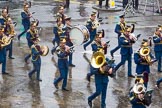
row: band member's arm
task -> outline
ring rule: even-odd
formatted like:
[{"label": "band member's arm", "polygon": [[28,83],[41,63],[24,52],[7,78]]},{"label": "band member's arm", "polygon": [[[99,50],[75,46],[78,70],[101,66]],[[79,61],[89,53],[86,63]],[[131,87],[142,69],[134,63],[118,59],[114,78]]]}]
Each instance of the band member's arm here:
[{"label": "band member's arm", "polygon": [[30,16],[25,13],[26,12],[21,12],[21,15],[23,19],[30,19]]},{"label": "band member's arm", "polygon": [[92,51],[95,52],[99,50],[99,48],[96,44],[93,43],[92,45],[91,43]]},{"label": "band member's arm", "polygon": [[56,36],[60,35],[58,33],[58,28],[56,27],[53,28],[53,32],[55,35]]},{"label": "band member's arm", "polygon": [[27,31],[26,38],[28,41],[29,42],[33,43],[31,42],[33,42],[32,37],[29,31],[28,33]]},{"label": "band member's arm", "polygon": [[35,56],[40,56],[43,52],[39,49],[38,49],[34,46],[33,45],[31,51],[32,49],[32,55]]},{"label": "band member's arm", "polygon": [[140,64],[142,61],[142,59],[138,53],[134,53],[134,60],[135,64]]},{"label": "band member's arm", "polygon": [[61,58],[67,57],[69,54],[69,53],[64,51],[64,52],[59,51],[61,52],[57,53],[57,56]]},{"label": "band member's arm", "polygon": [[91,21],[87,21],[86,26],[87,28],[90,32],[93,31],[92,26],[92,22]]},{"label": "band member's arm", "polygon": [[126,40],[124,36],[119,38],[121,45],[129,45],[130,42],[127,40]]},{"label": "band member's arm", "polygon": [[158,37],[159,36],[154,36],[153,39],[154,44],[155,43],[159,43],[162,39],[162,38]]},{"label": "band member's arm", "polygon": [[115,34],[116,33],[119,35],[121,35],[121,28],[119,24],[116,24],[115,30]]}]

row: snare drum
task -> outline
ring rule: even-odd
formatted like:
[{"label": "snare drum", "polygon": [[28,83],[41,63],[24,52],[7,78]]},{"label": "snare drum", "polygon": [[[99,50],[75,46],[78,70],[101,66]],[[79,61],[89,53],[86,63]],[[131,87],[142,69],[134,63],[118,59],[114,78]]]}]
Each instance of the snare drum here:
[{"label": "snare drum", "polygon": [[80,45],[85,42],[88,41],[89,37],[89,32],[87,28],[85,28],[87,27],[83,25],[79,25],[74,27],[73,27],[70,32],[69,35],[70,33],[70,38],[73,44],[76,45]]}]

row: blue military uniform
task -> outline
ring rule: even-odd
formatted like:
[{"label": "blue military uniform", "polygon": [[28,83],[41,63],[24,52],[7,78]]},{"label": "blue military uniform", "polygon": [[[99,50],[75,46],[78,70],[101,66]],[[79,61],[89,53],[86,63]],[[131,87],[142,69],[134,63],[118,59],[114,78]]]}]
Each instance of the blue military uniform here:
[{"label": "blue military uniform", "polygon": [[[140,54],[139,53],[139,52],[136,53],[134,53],[134,59],[136,66],[136,72],[138,75],[142,75],[144,80],[144,84],[147,89],[148,81],[149,76],[148,78],[148,76],[150,72],[150,66],[149,68],[150,64],[146,62],[147,61],[142,59]],[[149,56],[153,58],[151,54],[151,52]]]},{"label": "blue military uniform", "polygon": [[57,86],[60,81],[63,80],[62,89],[65,90],[67,85],[68,70],[68,65],[69,67],[68,60],[69,53],[65,51],[65,48],[58,47],[58,49],[56,49],[57,54],[58,58],[58,70],[59,68],[60,76],[56,79],[55,79],[53,83],[57,89],[58,87]]},{"label": "blue military uniform", "polygon": [[2,16],[0,16],[0,24],[2,25],[6,25],[7,18],[6,18]]},{"label": "blue military uniform", "polygon": [[40,57],[43,52],[41,51],[40,46],[41,45],[37,45],[33,44],[31,47],[32,60],[33,66],[33,70],[30,71],[28,75],[29,75],[29,78],[31,78],[34,73],[37,72],[36,79],[39,81],[43,81],[40,79],[40,75],[41,63],[41,57]]},{"label": "blue military uniform", "polygon": [[158,61],[158,67],[157,71],[160,72],[162,72],[161,68],[161,64],[162,52],[162,40],[161,36],[159,36],[155,34],[154,33],[153,40],[154,44],[154,48],[155,56]]},{"label": "blue military uniform", "polygon": [[[119,38],[122,34],[122,32],[124,32],[126,25],[125,21],[124,23],[118,22],[120,23],[116,24],[115,30],[115,34],[116,32],[118,36],[118,46],[111,50],[110,52],[112,57],[113,57],[113,53],[117,51],[119,48],[120,50],[120,45]],[[120,18],[124,18],[124,15],[121,15]]]},{"label": "blue military uniform", "polygon": [[89,31],[90,35],[90,40],[86,43],[84,45],[84,50],[86,50],[86,47],[90,44],[92,43],[95,38],[97,30],[97,28],[94,28],[93,30],[93,26],[94,20],[93,22],[90,18],[86,23],[86,26]]},{"label": "blue military uniform", "polygon": [[[11,59],[14,59],[12,56],[13,42],[13,41],[12,39],[10,44],[6,46],[6,50],[9,51],[9,55],[7,56]],[[5,35],[8,36],[10,35],[12,31],[11,32],[11,28],[10,25],[7,24],[4,30]]]},{"label": "blue military uniform", "polygon": [[[101,41],[100,43],[96,41],[94,41],[91,45],[93,53],[94,53],[100,50],[100,49],[104,49],[103,50],[106,55],[107,51],[107,47],[102,48],[104,47],[101,45]],[[87,80],[90,81],[90,78],[93,74],[94,76],[94,71],[97,69],[95,68],[91,65],[90,66],[90,71],[87,75]],[[98,35],[98,34],[97,33],[97,35]]]},{"label": "blue military uniform", "polygon": [[130,100],[131,105],[132,103],[132,108],[146,108],[145,103],[144,105],[144,101],[140,100],[137,96],[137,94],[135,94],[132,90],[129,94]]},{"label": "blue military uniform", "polygon": [[[66,33],[65,31],[66,39],[66,44],[67,46],[72,47],[73,45],[72,41],[71,41],[69,33],[72,28],[72,26],[68,25],[65,24]],[[75,65],[73,65],[72,61],[73,53],[70,53],[69,56],[69,66],[75,67]],[[67,19],[69,18],[65,19],[66,20],[64,21],[69,20],[72,18]]]},{"label": "blue military uniform", "polygon": [[24,30],[20,35],[19,33],[18,38],[20,41],[20,37],[27,32],[27,31],[30,27],[30,16],[29,15],[30,13],[24,11],[22,12],[21,13],[22,21],[22,25],[24,26]]},{"label": "blue military uniform", "polygon": [[[4,46],[5,47],[1,47],[0,50],[0,63],[2,63],[2,74],[5,74],[6,72],[6,47]],[[4,34],[0,36],[0,40],[2,40],[2,39],[4,35]],[[4,44],[2,43],[0,43],[0,44]],[[1,29],[1,28],[0,27],[0,29]]]},{"label": "blue military uniform", "polygon": [[[88,98],[88,103],[91,108],[92,106],[92,100],[94,99],[101,94],[101,108],[105,108],[106,106],[106,102],[105,104],[107,91],[108,81],[109,83],[108,75],[105,74],[107,73],[102,73],[100,69],[98,68],[97,67],[94,71],[95,77],[95,83],[96,89],[95,93],[94,93],[90,96]],[[105,70],[109,71],[109,70],[111,67],[112,66],[107,66],[109,67]]]},{"label": "blue military uniform", "polygon": [[55,36],[54,37],[52,42],[55,46],[55,41],[57,43],[57,47],[59,45],[61,36],[63,39],[65,35],[65,29],[63,29],[64,25],[62,24],[59,26],[56,24],[53,29],[53,32]]},{"label": "blue military uniform", "polygon": [[124,35],[122,35],[119,39],[121,47],[120,53],[121,55],[121,62],[120,63],[116,65],[115,70],[119,70],[118,69],[121,65],[125,64],[126,60],[128,61],[128,76],[133,77],[132,74],[132,68],[131,70],[132,62],[131,58],[132,59],[131,57],[133,52],[132,48],[132,44],[136,41],[131,40]]},{"label": "blue military uniform", "polygon": [[[34,43],[33,39],[34,40],[38,38],[37,36],[37,32],[39,32],[37,30],[33,31],[32,30],[28,30],[26,36],[27,41],[29,49],[30,47],[31,49],[31,47]],[[27,62],[27,61],[31,56],[31,54],[28,54],[25,58],[25,62]]]}]

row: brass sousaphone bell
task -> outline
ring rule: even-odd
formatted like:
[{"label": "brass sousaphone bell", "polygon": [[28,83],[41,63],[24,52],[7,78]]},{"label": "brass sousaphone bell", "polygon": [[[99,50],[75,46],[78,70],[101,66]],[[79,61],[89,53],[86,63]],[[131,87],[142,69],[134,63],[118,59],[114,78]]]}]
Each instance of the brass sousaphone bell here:
[{"label": "brass sousaphone bell", "polygon": [[143,83],[136,83],[133,88],[133,92],[137,94],[138,94],[142,93],[146,91],[146,88],[145,88]]},{"label": "brass sousaphone bell", "polygon": [[99,68],[104,65],[104,64],[106,61],[104,54],[102,52],[98,51],[99,52],[95,52],[92,56],[91,61],[91,65],[95,68]]}]

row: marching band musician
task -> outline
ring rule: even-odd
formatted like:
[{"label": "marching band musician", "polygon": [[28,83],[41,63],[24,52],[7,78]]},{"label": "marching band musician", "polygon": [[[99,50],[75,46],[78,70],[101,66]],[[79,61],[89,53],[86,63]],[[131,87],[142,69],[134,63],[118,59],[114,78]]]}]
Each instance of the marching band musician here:
[{"label": "marching band musician", "polygon": [[120,21],[117,25],[116,23],[115,32],[116,33],[118,34],[118,46],[111,50],[110,53],[112,57],[114,57],[113,54],[114,53],[119,49],[120,49],[120,44],[119,39],[122,34],[124,31],[126,26],[125,19],[125,15],[121,15],[119,16],[120,20]]},{"label": "marching band musician", "polygon": [[125,64],[126,60],[128,61],[128,77],[133,77],[134,79],[134,76],[132,74],[132,61],[131,57],[133,52],[132,45],[134,42],[135,44],[135,41],[131,35],[130,34],[131,30],[131,26],[127,26],[125,29],[124,33],[119,38],[119,43],[121,46],[120,55],[121,53],[121,61],[120,63],[116,65],[115,70],[116,71],[118,70],[121,65]]},{"label": "marching band musician", "polygon": [[63,29],[64,25],[62,22],[62,18],[60,17],[58,17],[56,21],[56,24],[53,29],[54,37],[52,41],[52,42],[55,47],[55,41],[57,43],[57,47],[58,46],[60,42],[60,38],[63,36],[65,36],[65,30]]},{"label": "marching band musician", "polygon": [[97,26],[95,26],[94,22],[95,24],[97,20],[96,19],[96,12],[93,12],[91,15],[90,19],[88,19],[87,23],[86,21],[86,26],[89,31],[90,35],[90,40],[82,46],[84,47],[84,50],[86,50],[86,47],[90,44],[92,43],[95,38],[97,30]]},{"label": "marching band musician", "polygon": [[152,100],[151,101],[152,96],[152,92],[153,90],[146,91],[146,88],[144,87],[143,80],[138,79],[138,82],[136,78],[135,85],[130,89],[129,94],[129,98],[131,105],[132,103],[132,108],[146,108],[146,106],[149,106],[151,104]]},{"label": "marching band musician", "polygon": [[31,12],[30,14],[28,7],[29,9],[29,6],[27,2],[26,5],[25,3],[23,7],[24,11],[22,12],[21,13],[22,20],[22,24],[24,27],[24,31],[18,35],[18,40],[20,40],[21,36],[27,32],[27,31],[30,27],[30,18],[32,17]]},{"label": "marching band musician", "polygon": [[28,74],[29,78],[32,79],[32,76],[36,71],[37,73],[36,77],[37,81],[42,81],[42,79],[40,79],[40,75],[41,63],[41,56],[40,58],[41,54],[43,54],[44,51],[41,49],[39,43],[38,45],[39,40],[35,38],[33,39],[33,43],[31,47],[31,52],[32,60],[31,60],[33,64],[33,70],[31,70]]},{"label": "marching band musician", "polygon": [[105,62],[104,65],[99,68],[96,68],[94,72],[95,76],[95,83],[96,89],[95,93],[94,93],[90,96],[88,98],[88,104],[90,107],[91,108],[92,108],[92,102],[95,98],[101,94],[101,108],[106,108],[106,104],[105,102],[106,100],[107,88],[109,80],[108,78],[109,74],[111,76],[113,73],[113,68],[106,63],[108,62]]},{"label": "marching band musician", "polygon": [[56,13],[56,17],[61,17],[62,21],[62,24],[65,25],[65,18],[64,11],[64,7],[65,6],[61,5],[59,6],[59,10],[57,14]]},{"label": "marching band musician", "polygon": [[[30,47],[31,49],[31,47],[34,43],[34,41],[35,39],[40,40],[38,36],[38,31],[36,27],[37,27],[37,23],[34,21],[33,21],[30,26],[30,28],[27,32],[26,37],[29,49]],[[26,59],[24,59],[27,64],[28,62],[27,63],[28,60],[31,56],[31,54],[29,54],[24,58]]]},{"label": "marching band musician", "polygon": [[[16,35],[12,21],[12,20],[9,16],[7,17],[6,26],[4,30],[5,35],[9,37],[14,37]],[[12,39],[10,44],[6,46],[6,50],[9,51],[9,56],[8,54],[9,59],[14,59],[14,57],[12,57],[12,49],[13,45],[13,41]]]},{"label": "marching band musician", "polygon": [[[69,33],[72,28],[71,21],[71,17],[66,17],[65,20],[65,24],[66,22],[65,26],[66,32],[65,31],[66,39],[66,45],[70,47],[74,46],[73,45],[73,44],[70,38],[70,34]],[[76,66],[73,64],[72,63],[72,59],[73,53],[70,53],[69,56],[69,66],[74,67]]]},{"label": "marching band musician", "polygon": [[5,26],[6,24],[7,19],[8,15],[8,12],[6,8],[3,8],[2,11],[2,15],[0,17],[0,24]]},{"label": "marching band musician", "polygon": [[[102,36],[103,38],[102,33],[103,32],[99,31],[97,33],[94,41],[91,45],[93,53],[98,52],[96,51],[101,51],[105,54],[107,54],[107,44],[105,42],[101,42],[101,40]],[[93,74],[94,76],[94,72],[96,69],[90,65],[90,73],[87,74],[87,77],[86,77],[89,82],[90,82],[90,78]]]},{"label": "marching band musician", "polygon": [[8,74],[6,71],[6,47],[4,47],[6,46],[2,47],[2,44],[4,44],[2,40],[4,35],[5,35],[4,32],[4,28],[1,24],[0,29],[0,63],[2,63],[2,74]]},{"label": "marching band musician", "polygon": [[58,87],[58,83],[62,80],[63,80],[62,89],[62,90],[66,91],[70,91],[66,88],[67,84],[68,70],[68,57],[70,53],[70,50],[68,46],[66,46],[66,41],[63,37],[60,41],[59,47],[56,48],[56,52],[58,57],[58,67],[60,74],[60,76],[56,79],[55,79],[53,83],[56,89],[60,88]]},{"label": "marching band musician", "polygon": [[161,68],[161,64],[162,52],[162,36],[161,31],[162,33],[162,28],[161,27],[157,27],[153,37],[154,47],[155,56],[158,61],[158,67],[157,71],[160,72],[162,72]]},{"label": "marching band musician", "polygon": [[[143,76],[144,84],[145,88],[147,89],[148,82],[149,78],[150,69],[150,65],[156,61],[152,59],[155,57],[152,56],[151,51],[147,54],[149,55],[143,56],[143,54],[141,54],[142,52],[145,53],[143,48],[148,48],[149,44],[147,39],[143,39],[143,42],[141,44],[141,48],[137,51],[139,52],[134,53],[134,61],[136,65],[136,71],[137,75],[139,75]],[[150,60],[151,61],[145,60],[148,59],[149,56]]]}]

